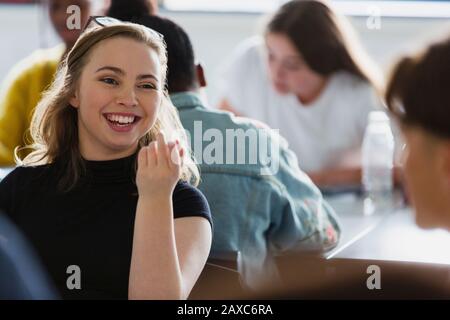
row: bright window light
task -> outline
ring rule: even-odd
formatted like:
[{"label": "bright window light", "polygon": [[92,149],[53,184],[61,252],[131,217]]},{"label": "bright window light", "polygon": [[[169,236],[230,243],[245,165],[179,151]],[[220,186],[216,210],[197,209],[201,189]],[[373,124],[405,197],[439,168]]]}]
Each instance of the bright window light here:
[{"label": "bright window light", "polygon": [[[377,1],[355,0],[334,0],[330,2],[337,10],[346,15],[361,16],[367,16],[371,14],[375,8],[379,11],[381,16],[392,17],[412,17],[435,18],[450,18],[450,0],[417,1],[415,0]],[[217,12],[265,13],[273,11],[287,0],[188,0],[165,0],[161,3],[166,10],[183,11]]]}]

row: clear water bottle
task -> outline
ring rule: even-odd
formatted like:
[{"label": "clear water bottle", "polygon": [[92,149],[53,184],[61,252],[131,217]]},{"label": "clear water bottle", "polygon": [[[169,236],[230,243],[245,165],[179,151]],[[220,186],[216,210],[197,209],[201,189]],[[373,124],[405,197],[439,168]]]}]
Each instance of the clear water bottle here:
[{"label": "clear water bottle", "polygon": [[393,174],[394,152],[394,140],[388,116],[382,111],[372,111],[369,115],[369,121],[365,133],[362,148],[362,181],[365,195],[364,204],[364,215],[370,215],[376,212],[383,213],[393,208]]}]

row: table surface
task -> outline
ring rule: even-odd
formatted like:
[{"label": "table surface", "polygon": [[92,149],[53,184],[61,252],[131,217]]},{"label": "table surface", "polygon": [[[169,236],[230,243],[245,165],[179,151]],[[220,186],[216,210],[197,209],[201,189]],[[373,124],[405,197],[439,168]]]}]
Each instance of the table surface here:
[{"label": "table surface", "polygon": [[374,214],[366,217],[363,213],[363,199],[353,194],[346,194],[326,198],[340,218],[342,226],[342,236],[341,241],[337,248],[326,254],[326,258],[366,259],[392,261],[403,261],[446,264],[450,265],[450,233],[442,229],[425,230],[418,227],[415,223],[414,213],[411,208],[402,206],[384,214]]}]

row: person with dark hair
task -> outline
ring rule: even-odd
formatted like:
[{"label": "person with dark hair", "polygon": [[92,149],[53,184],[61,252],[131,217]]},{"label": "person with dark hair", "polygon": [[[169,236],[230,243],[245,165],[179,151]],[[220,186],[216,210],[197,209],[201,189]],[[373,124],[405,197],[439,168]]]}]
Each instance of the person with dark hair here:
[{"label": "person with dark hair", "polygon": [[[180,26],[168,19],[155,16],[145,16],[134,21],[156,30],[164,36],[168,53],[168,88],[171,100],[178,110],[182,124],[189,134],[194,151],[194,155],[200,167],[201,181],[199,188],[207,197],[215,224],[210,258],[223,258],[223,253],[238,252],[242,258],[241,271],[246,285],[253,289],[266,281],[272,281],[276,275],[271,257],[289,251],[326,251],[336,246],[340,237],[340,229],[338,221],[333,210],[324,200],[320,192],[307,176],[300,170],[294,153],[288,149],[283,138],[264,129],[257,128],[249,119],[234,117],[231,113],[212,110],[206,107],[206,101],[200,96],[199,91],[206,83],[203,71],[200,65],[196,65],[192,43],[186,33]],[[222,143],[215,151],[226,156],[244,154],[247,160],[242,162],[219,159],[212,161],[208,160],[210,146],[203,142],[203,134],[214,132],[223,138]],[[254,133],[255,140],[249,139],[236,143],[235,137],[228,138],[228,132],[238,133],[243,132],[250,135]],[[258,160],[268,158],[261,143],[266,143],[270,162]],[[258,161],[251,163],[247,157],[256,154]],[[272,168],[273,162],[278,162],[278,167]],[[226,145],[232,145],[231,150]]]},{"label": "person with dark hair", "polygon": [[450,36],[447,36],[443,41],[432,44],[425,50],[415,56],[405,57],[395,66],[387,86],[385,97],[389,110],[399,122],[405,140],[404,169],[405,181],[415,212],[416,221],[419,226],[426,228],[440,227],[450,231],[450,91],[448,87],[450,83]]},{"label": "person with dark hair", "polygon": [[257,37],[247,40],[238,47],[224,67],[224,73],[219,85],[220,97],[219,108],[263,121],[286,137],[291,147],[298,157],[300,166],[319,186],[350,184],[359,184],[361,180],[359,155],[369,112],[381,107],[381,100],[378,93],[381,82],[378,70],[359,45],[348,22],[323,1],[309,0],[294,0],[286,3],[273,15],[265,29],[264,37]]},{"label": "person with dark hair", "polygon": [[138,17],[144,15],[156,15],[158,12],[158,5],[157,0],[126,0],[128,1],[120,0],[111,0],[111,3],[107,15],[123,21],[129,21],[133,19],[133,17]]}]

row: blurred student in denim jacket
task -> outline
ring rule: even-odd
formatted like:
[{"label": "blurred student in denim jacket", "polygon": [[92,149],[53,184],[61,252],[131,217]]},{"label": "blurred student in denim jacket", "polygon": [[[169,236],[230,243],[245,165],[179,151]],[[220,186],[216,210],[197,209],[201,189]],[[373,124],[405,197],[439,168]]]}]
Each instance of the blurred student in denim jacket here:
[{"label": "blurred student in denim jacket", "polygon": [[[199,89],[206,84],[201,66],[195,64],[193,48],[189,37],[181,27],[168,19],[155,16],[143,16],[134,20],[163,34],[168,50],[168,88],[172,102],[178,109],[182,123],[191,139],[191,146],[200,168],[201,180],[199,187],[209,201],[214,222],[213,242],[210,257],[216,257],[225,252],[240,252],[242,257],[241,271],[248,286],[257,287],[263,279],[269,281],[277,274],[271,257],[287,251],[324,251],[335,247],[338,242],[340,234],[339,223],[332,209],[324,200],[319,190],[308,177],[298,166],[295,154],[287,148],[287,144],[283,138],[255,125],[251,120],[234,116],[228,112],[208,110]],[[248,134],[245,140],[234,139],[241,134]]]}]

